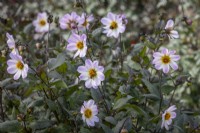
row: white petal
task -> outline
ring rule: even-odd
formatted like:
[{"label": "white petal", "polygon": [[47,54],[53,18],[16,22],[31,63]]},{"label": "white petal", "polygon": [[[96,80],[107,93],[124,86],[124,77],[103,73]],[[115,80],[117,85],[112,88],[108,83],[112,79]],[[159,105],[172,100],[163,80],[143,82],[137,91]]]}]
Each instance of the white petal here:
[{"label": "white petal", "polygon": [[106,18],[102,18],[101,21],[101,23],[105,25],[109,25],[111,21],[110,19]]},{"label": "white petal", "polygon": [[171,112],[171,116],[172,120],[174,118],[176,118],[176,113],[175,112]]},{"label": "white petal", "polygon": [[167,55],[169,51],[167,50],[169,49],[164,48],[162,49],[162,53],[166,55],[166,53]]},{"label": "white petal", "polygon": [[21,71],[19,69],[16,74],[14,76],[14,80],[18,80],[21,74]]},{"label": "white petal", "polygon": [[170,29],[174,27],[174,22],[171,18],[170,20],[168,20],[166,25],[165,28],[165,29],[169,29],[170,27]]},{"label": "white petal", "polygon": [[173,61],[177,61],[181,58],[180,57],[179,55],[172,55],[169,57],[171,57]]},{"label": "white petal", "polygon": [[170,36],[173,38],[177,38],[175,39],[179,38],[179,35],[177,31],[173,30],[171,31],[170,32]]},{"label": "white petal", "polygon": [[68,44],[67,46],[67,50],[72,51],[78,50],[77,49],[76,45],[72,44]]},{"label": "white petal", "polygon": [[100,81],[103,81],[105,78],[104,74],[101,72],[97,72],[98,78]]},{"label": "white petal", "polygon": [[163,71],[164,73],[168,73],[169,71],[169,65],[167,64],[168,65],[163,65]]},{"label": "white petal", "polygon": [[84,66],[79,66],[77,70],[79,73],[83,73],[87,72],[88,69]]},{"label": "white petal", "polygon": [[170,106],[167,110],[167,111],[171,112],[177,109],[175,105]]},{"label": "white petal", "polygon": [[171,61],[170,66],[173,68],[171,69],[177,70],[178,68],[177,62],[176,64],[174,61]]},{"label": "white petal", "polygon": [[16,66],[9,66],[7,69],[7,70],[9,74],[13,74],[17,72],[17,70]]},{"label": "white petal", "polygon": [[90,79],[86,81],[85,84],[86,88],[92,88],[92,83],[91,79]]}]

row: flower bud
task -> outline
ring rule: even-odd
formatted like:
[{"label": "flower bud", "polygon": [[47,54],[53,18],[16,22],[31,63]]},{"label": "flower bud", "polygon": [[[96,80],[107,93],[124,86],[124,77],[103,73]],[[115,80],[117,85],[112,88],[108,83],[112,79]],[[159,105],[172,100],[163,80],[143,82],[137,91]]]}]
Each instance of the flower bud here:
[{"label": "flower bud", "polygon": [[39,43],[36,43],[35,45],[37,49],[41,49],[42,47],[43,46]]},{"label": "flower bud", "polygon": [[128,130],[124,128],[123,128],[120,133],[128,133]]},{"label": "flower bud", "polygon": [[53,22],[53,15],[49,14],[51,15],[49,15],[47,20],[49,24]]},{"label": "flower bud", "polygon": [[23,46],[19,46],[18,48],[19,52],[23,52],[24,48]]},{"label": "flower bud", "polygon": [[193,21],[187,17],[185,17],[187,16],[183,17],[183,21],[189,26],[192,25]]}]

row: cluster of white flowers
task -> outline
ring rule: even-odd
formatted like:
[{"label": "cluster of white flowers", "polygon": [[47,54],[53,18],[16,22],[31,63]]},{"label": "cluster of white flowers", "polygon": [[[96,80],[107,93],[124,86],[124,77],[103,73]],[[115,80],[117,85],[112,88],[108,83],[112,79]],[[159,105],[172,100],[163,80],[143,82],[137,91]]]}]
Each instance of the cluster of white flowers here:
[{"label": "cluster of white flowers", "polygon": [[[80,34],[79,30],[84,31],[89,29],[90,24],[94,19],[93,15],[88,15],[84,12],[80,17],[77,13],[73,12],[70,14],[66,14],[59,19],[60,28],[64,30],[68,29],[72,31],[71,36],[67,39],[68,44],[66,49],[70,51],[76,51],[74,58],[78,56],[82,58],[86,56],[87,50],[87,38],[86,34]],[[105,67],[99,66],[99,62],[97,60],[93,61],[90,59],[85,59],[85,66],[79,66],[77,70],[80,74],[79,79],[85,81],[85,88],[91,88],[96,89],[100,86],[102,81],[104,81],[105,77],[103,72]],[[14,74],[14,79],[17,80],[21,76],[26,79],[28,71],[28,65],[24,63],[22,57],[19,53],[14,40],[13,36],[6,32],[7,39],[8,37],[7,43],[9,48],[11,49],[10,58],[7,62],[8,67],[7,70],[9,74]],[[120,34],[125,32],[126,26],[128,22],[125,15],[123,14],[118,15],[110,12],[107,16],[101,19],[101,23],[104,25],[103,29],[104,29],[103,33],[107,34],[107,37],[111,37],[118,38]],[[173,70],[177,70],[178,66],[176,62],[180,59],[180,55],[175,55],[176,51],[172,50],[172,51],[165,48],[160,52],[154,52],[153,56],[154,58],[152,62],[157,70],[161,70],[162,69],[164,73],[168,73],[171,66]],[[97,105],[95,103],[93,99],[88,101],[84,101],[83,105],[80,112],[81,112],[83,121],[87,123],[88,126],[95,126],[95,122],[99,122],[99,118],[97,117],[98,111]],[[43,12],[44,13],[38,13],[37,19],[32,22],[35,27],[35,31],[40,33],[44,33],[49,31],[49,26],[47,13]],[[174,112],[176,109],[175,104],[166,110],[162,115],[162,123],[161,128],[165,127],[168,131],[169,127],[172,122],[172,119],[176,118],[176,113]],[[164,29],[166,34],[168,35],[169,39],[179,38],[179,35],[177,31],[173,30],[174,26],[174,21],[170,19],[167,23]]]},{"label": "cluster of white flowers", "polygon": [[12,58],[7,61],[8,68],[7,69],[7,70],[9,74],[15,74],[13,78],[15,79],[13,80],[17,80],[21,77],[19,76],[22,76],[22,78],[26,78],[27,77],[28,69],[28,65],[23,62],[22,58],[19,54],[17,47],[16,49],[15,41],[13,37],[13,36],[8,33],[6,33],[7,39],[8,39],[7,42],[8,47],[12,50],[10,54],[10,58]]}]

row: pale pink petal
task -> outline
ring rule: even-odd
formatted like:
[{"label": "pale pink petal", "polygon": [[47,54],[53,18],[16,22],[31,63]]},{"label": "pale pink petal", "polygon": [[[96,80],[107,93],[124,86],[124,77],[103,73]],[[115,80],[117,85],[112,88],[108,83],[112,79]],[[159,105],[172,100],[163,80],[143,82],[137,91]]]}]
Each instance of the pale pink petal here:
[{"label": "pale pink petal", "polygon": [[7,70],[9,74],[13,74],[17,72],[17,70],[16,66],[9,66],[7,69]]},{"label": "pale pink petal", "polygon": [[164,73],[168,73],[169,71],[169,65],[167,64],[168,65],[163,65],[163,71]]},{"label": "pale pink petal", "polygon": [[88,69],[84,66],[79,66],[77,70],[79,73],[83,73],[87,72]]},{"label": "pale pink petal", "polygon": [[163,54],[167,55],[169,51],[167,50],[169,49],[163,48],[162,51]]},{"label": "pale pink petal", "polygon": [[168,20],[166,25],[165,28],[165,29],[169,29],[170,27],[170,29],[174,27],[174,22],[171,18],[170,20]]},{"label": "pale pink petal", "polygon": [[18,80],[21,75],[21,71],[18,70],[16,74],[14,76],[14,80]]},{"label": "pale pink petal", "polygon": [[177,61],[180,60],[180,56],[178,55],[172,55],[169,57],[171,57],[173,61]]},{"label": "pale pink petal", "polygon": [[178,68],[177,62],[176,64],[174,61],[171,61],[170,66],[173,68],[171,69],[177,70]]},{"label": "pale pink petal", "polygon": [[90,79],[86,81],[85,84],[86,88],[92,88],[92,80]]},{"label": "pale pink petal", "polygon": [[171,116],[172,120],[174,118],[176,118],[176,113],[175,112],[171,112]]},{"label": "pale pink petal", "polygon": [[177,109],[175,105],[170,106],[167,110],[167,111],[171,112]]},{"label": "pale pink petal", "polygon": [[170,30],[170,35],[171,37],[176,39],[179,38],[179,35],[177,31],[173,30],[171,32]]},{"label": "pale pink petal", "polygon": [[67,46],[67,50],[72,51],[78,50],[77,49],[76,45],[72,44],[68,44]]},{"label": "pale pink petal", "polygon": [[107,18],[102,18],[101,21],[102,24],[106,25],[110,24],[111,20]]}]

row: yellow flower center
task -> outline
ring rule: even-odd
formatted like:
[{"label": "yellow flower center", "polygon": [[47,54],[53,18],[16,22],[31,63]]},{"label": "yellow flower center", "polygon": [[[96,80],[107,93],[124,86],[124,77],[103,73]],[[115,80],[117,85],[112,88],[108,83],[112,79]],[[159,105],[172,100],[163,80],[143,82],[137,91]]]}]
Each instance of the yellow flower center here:
[{"label": "yellow flower center", "polygon": [[43,19],[39,21],[40,26],[45,26],[46,25],[46,21]]},{"label": "yellow flower center", "polygon": [[97,76],[97,73],[95,69],[91,69],[90,68],[89,73],[90,78],[93,78]]},{"label": "yellow flower center", "polygon": [[17,69],[23,70],[22,69],[24,68],[24,64],[20,61],[19,60],[16,64]]},{"label": "yellow flower center", "polygon": [[88,23],[88,21],[86,19],[85,21],[82,25],[82,26],[86,27]]},{"label": "yellow flower center", "polygon": [[168,64],[171,60],[169,56],[168,55],[164,55],[161,59],[162,63],[164,64]]},{"label": "yellow flower center", "polygon": [[91,109],[86,109],[84,112],[85,117],[88,119],[92,117],[92,113]]},{"label": "yellow flower center", "polygon": [[110,28],[110,29],[114,30],[115,29],[119,26],[118,25],[114,20],[112,23],[111,21]]},{"label": "yellow flower center", "polygon": [[84,45],[83,46],[83,42],[79,41],[76,45],[77,48],[79,49],[83,49]]},{"label": "yellow flower center", "polygon": [[171,117],[171,115],[168,111],[165,115],[165,120],[169,120]]}]

